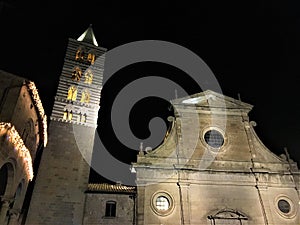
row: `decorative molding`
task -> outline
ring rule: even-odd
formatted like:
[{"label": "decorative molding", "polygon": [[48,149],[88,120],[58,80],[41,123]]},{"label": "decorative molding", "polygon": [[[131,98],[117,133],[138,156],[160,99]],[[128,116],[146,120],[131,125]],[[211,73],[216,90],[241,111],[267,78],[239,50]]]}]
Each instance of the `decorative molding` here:
[{"label": "decorative molding", "polygon": [[25,145],[22,139],[17,131],[14,126],[13,127],[10,123],[0,122],[0,135],[5,135],[7,140],[14,146],[15,151],[16,151],[19,158],[21,159],[24,164],[25,169],[28,180],[32,181],[33,177],[33,170],[32,159],[29,151]]},{"label": "decorative molding", "polygon": [[34,102],[34,104],[37,109],[39,113],[39,116],[42,121],[41,123],[42,125],[42,131],[44,144],[44,148],[46,146],[48,141],[47,128],[47,117],[46,115],[39,96],[38,91],[34,82],[30,81],[26,83],[32,98]]}]

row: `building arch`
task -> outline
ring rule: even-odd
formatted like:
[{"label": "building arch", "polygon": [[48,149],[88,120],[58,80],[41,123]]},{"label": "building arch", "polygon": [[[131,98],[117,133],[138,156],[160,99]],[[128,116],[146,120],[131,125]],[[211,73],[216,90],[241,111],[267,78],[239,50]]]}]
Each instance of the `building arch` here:
[{"label": "building arch", "polygon": [[93,78],[93,71],[91,69],[87,69],[84,75],[85,80],[84,83],[91,84],[92,84]]},{"label": "building arch", "polygon": [[15,172],[13,164],[11,162],[7,162],[3,164],[0,169],[0,195],[1,201],[6,198],[12,197],[11,196],[11,191],[13,188],[14,184],[14,180]]},{"label": "building arch", "polygon": [[96,55],[95,50],[92,49],[88,51],[87,60],[91,65],[93,65],[95,61],[96,57]]},{"label": "building arch", "polygon": [[74,107],[72,104],[68,104],[64,107],[64,111],[63,118],[64,120],[68,120],[71,121],[73,117]]},{"label": "building arch", "polygon": [[80,80],[82,76],[82,71],[80,67],[79,66],[75,66],[73,69],[72,74],[72,80],[79,81],[80,81]]},{"label": "building arch", "polygon": [[23,178],[22,178],[15,190],[14,195],[14,200],[11,206],[11,208],[17,209],[20,210],[22,206],[24,197],[25,197],[26,187],[25,179]]},{"label": "building arch", "polygon": [[75,60],[78,60],[83,61],[84,59],[85,54],[86,50],[84,46],[79,46],[76,51],[75,58]]},{"label": "building arch", "polygon": [[81,100],[79,100],[83,103],[89,103],[90,101],[90,91],[86,88],[82,90],[81,95]]},{"label": "building arch", "polygon": [[225,208],[223,209],[218,211],[212,214],[207,217],[210,221],[211,225],[224,225],[222,224],[231,225],[243,225],[247,224],[248,218],[245,214],[237,210]]},{"label": "building arch", "polygon": [[67,100],[76,101],[77,95],[77,91],[78,93],[77,87],[73,85],[71,85],[68,90]]},{"label": "building arch", "polygon": [[22,132],[21,137],[25,145],[30,152],[32,156],[33,155],[35,148],[37,144],[36,141],[37,141],[36,138],[34,127],[34,122],[32,118],[29,118],[25,124]]},{"label": "building arch", "polygon": [[85,108],[81,108],[78,112],[78,116],[77,121],[80,123],[86,123],[87,121],[87,109]]}]

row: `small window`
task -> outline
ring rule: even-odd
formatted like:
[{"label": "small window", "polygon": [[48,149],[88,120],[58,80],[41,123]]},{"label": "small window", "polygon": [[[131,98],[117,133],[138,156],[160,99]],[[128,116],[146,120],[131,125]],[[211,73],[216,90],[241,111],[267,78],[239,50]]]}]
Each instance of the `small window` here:
[{"label": "small window", "polygon": [[85,123],[86,123],[87,115],[84,113],[85,114],[81,113],[80,113],[78,118],[78,122]]},{"label": "small window", "polygon": [[215,130],[211,130],[207,131],[204,135],[204,139],[205,141],[210,147],[215,148],[219,148],[224,144],[224,140],[223,136],[219,131]]},{"label": "small window", "polygon": [[84,83],[91,84],[92,84],[93,76],[92,70],[88,69],[85,74],[84,77],[85,75],[85,79]]},{"label": "small window", "polygon": [[89,103],[90,99],[90,94],[88,90],[86,89],[82,91],[81,102],[85,103]]},{"label": "small window", "polygon": [[107,201],[106,204],[105,217],[116,217],[116,202],[114,201]]},{"label": "small window", "polygon": [[166,216],[172,213],[174,208],[174,200],[170,194],[164,191],[159,191],[155,193],[154,193],[151,198],[151,207],[154,212],[155,213],[160,216]]},{"label": "small window", "polygon": [[90,51],[88,54],[87,59],[88,63],[89,61],[91,65],[93,65],[95,61],[95,55],[93,51]]},{"label": "small window", "polygon": [[71,121],[73,117],[73,115],[72,111],[68,112],[70,111],[65,110],[63,115],[63,119],[66,120],[67,120]]},{"label": "small window", "polygon": [[295,205],[295,201],[294,203],[292,199],[287,196],[283,195],[281,195],[277,197],[275,205],[276,205],[276,210],[278,214],[284,218],[290,219],[291,218],[295,217],[297,213],[297,207],[295,207],[298,202]]},{"label": "small window", "polygon": [[165,211],[169,209],[170,205],[169,201],[166,197],[162,196],[160,196],[156,198],[156,208],[160,211]]},{"label": "small window", "polygon": [[75,67],[72,73],[72,79],[76,81],[80,81],[82,74],[82,73],[81,69],[77,66],[78,67]]},{"label": "small window", "polygon": [[83,47],[79,47],[76,52],[75,59],[76,60],[80,60],[80,61],[84,60],[84,56],[85,52]]},{"label": "small window", "polygon": [[76,87],[72,85],[69,89],[68,92],[67,100],[68,99],[69,100],[76,101],[77,95],[77,87]]},{"label": "small window", "polygon": [[287,214],[291,211],[291,207],[289,203],[289,202],[283,199],[282,199],[278,201],[278,207],[281,212]]}]

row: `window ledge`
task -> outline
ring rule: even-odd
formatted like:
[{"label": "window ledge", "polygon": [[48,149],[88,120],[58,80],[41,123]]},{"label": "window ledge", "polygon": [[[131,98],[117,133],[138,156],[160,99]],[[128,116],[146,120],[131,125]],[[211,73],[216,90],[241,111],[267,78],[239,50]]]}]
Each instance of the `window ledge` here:
[{"label": "window ledge", "polygon": [[116,219],[118,217],[110,216],[104,216],[101,218],[106,219]]}]

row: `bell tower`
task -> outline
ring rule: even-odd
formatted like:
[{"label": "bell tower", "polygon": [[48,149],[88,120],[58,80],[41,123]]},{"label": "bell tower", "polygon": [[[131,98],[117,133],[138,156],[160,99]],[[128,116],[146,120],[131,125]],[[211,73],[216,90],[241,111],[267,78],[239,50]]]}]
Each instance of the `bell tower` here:
[{"label": "bell tower", "polygon": [[46,224],[60,224],[64,225],[69,224],[82,224],[85,198],[84,193],[87,189],[89,176],[91,156],[93,151],[94,137],[96,131],[102,83],[104,64],[104,60],[106,49],[98,46],[91,24],[78,39],[69,38],[68,42],[62,70],[59,80],[53,108],[50,118],[49,131],[49,144],[43,151],[38,171],[26,220],[26,224],[30,225],[37,224],[41,225]]}]

